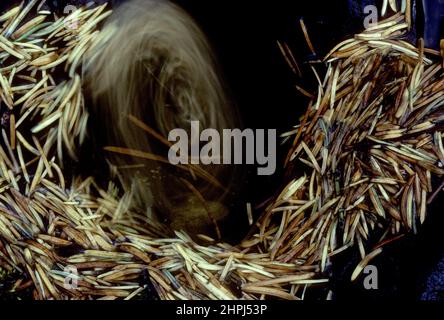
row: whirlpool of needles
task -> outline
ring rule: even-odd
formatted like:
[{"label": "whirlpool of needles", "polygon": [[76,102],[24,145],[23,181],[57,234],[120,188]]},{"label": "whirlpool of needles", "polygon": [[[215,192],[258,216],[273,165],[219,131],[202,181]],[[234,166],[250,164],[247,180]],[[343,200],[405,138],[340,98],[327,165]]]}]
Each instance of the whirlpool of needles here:
[{"label": "whirlpool of needles", "polygon": [[[421,80],[426,82],[435,76],[432,62],[423,57],[407,54],[403,62],[375,45],[380,52],[369,59],[343,60],[337,65],[332,64],[329,90],[336,86],[336,99],[327,96],[326,105],[333,107],[341,93],[349,94],[341,85],[339,75],[350,78],[356,89],[349,104],[359,110],[361,116],[367,112],[373,116],[366,119],[357,116],[346,121],[337,121],[336,117],[345,117],[347,110],[342,114],[323,116],[335,125],[330,127],[325,123],[325,136],[332,135],[337,146],[328,149],[337,153],[337,164],[330,166],[319,162],[311,155],[320,133],[309,134],[315,125],[304,127],[306,135],[303,143],[295,146],[293,156],[304,158],[305,162],[286,172],[299,177],[305,172],[330,170],[329,180],[334,182],[323,189],[325,199],[335,197],[347,181],[347,170],[352,163],[357,169],[349,178],[358,190],[360,183],[367,183],[360,175],[373,182],[363,200],[355,199],[351,204],[364,210],[373,205],[375,214],[366,221],[368,225],[381,224],[387,229],[410,231],[405,236],[385,245],[384,251],[372,260],[379,270],[379,291],[364,290],[361,283],[349,281],[356,266],[369,253],[362,250],[348,251],[336,255],[332,264],[325,267],[336,299],[382,298],[433,299],[444,299],[444,289],[441,284],[444,273],[443,263],[444,217],[440,211],[444,199],[439,193],[427,208],[427,219],[424,212],[426,190],[429,196],[441,185],[440,179],[428,177],[429,172],[435,170],[442,176],[442,168],[431,165],[439,161],[441,138],[440,134],[430,137],[426,134],[443,128],[443,111],[437,110],[425,122],[416,113],[410,111],[409,96],[411,88],[408,81],[415,82],[411,75],[419,60],[424,58],[429,77]],[[208,35],[220,58],[225,75],[244,120],[245,127],[258,128],[278,128],[283,134],[304,115],[311,121],[316,117],[316,105],[322,103],[315,94],[321,86],[311,70],[314,65],[321,75],[329,71],[316,61],[323,59],[334,46],[362,30],[362,8],[368,4],[380,5],[380,1],[338,1],[319,4],[313,1],[301,6],[295,1],[291,4],[283,2],[272,3],[273,8],[255,2],[217,1],[176,1],[189,11]],[[257,204],[273,196],[287,181],[282,170],[273,177],[258,177],[250,172],[245,186],[232,210],[245,212],[245,202]],[[291,71],[284,58],[276,40],[286,43],[300,65],[303,80]],[[245,217],[230,222],[226,228],[236,231],[228,236],[233,243],[245,236],[248,225]],[[409,167],[401,165],[388,176],[381,177],[381,170],[386,173],[387,157],[400,164],[409,160],[419,173],[415,179],[408,179]],[[0,298],[12,298],[2,287],[9,289],[15,280],[14,274],[0,274]],[[409,208],[400,212],[389,206],[391,197],[406,199]],[[76,167],[75,161],[68,166],[87,175],[94,169],[99,177],[101,169],[93,166]],[[2,104],[1,124],[4,129],[9,128],[10,114]],[[303,33],[298,27],[302,17],[314,48],[309,48]],[[50,1],[50,10],[62,12],[68,1]],[[367,240],[376,246],[381,238],[392,240],[380,230]],[[407,186],[405,194],[395,194],[391,185],[404,181]],[[325,289],[315,292],[308,292],[306,298],[325,298]],[[376,100],[375,108],[361,109],[367,102]],[[433,140],[438,149],[420,149]],[[373,139],[359,139],[362,133],[374,133]],[[287,154],[281,149],[279,157],[282,168]],[[414,29],[407,38],[416,45],[417,41]],[[351,74],[347,74],[348,63],[358,65]],[[388,123],[377,123],[377,115],[383,114]],[[420,151],[417,155],[409,149],[411,145],[419,146]],[[356,128],[364,122],[369,125],[349,133],[351,127]],[[82,151],[91,157],[91,147],[86,145]],[[1,4],[3,10],[13,6],[7,1]],[[435,88],[424,88],[424,91],[441,88],[442,83],[437,82]],[[30,291],[22,293],[21,299],[31,297]],[[80,5],[87,1],[73,1],[68,4]],[[92,158],[101,164],[100,153]],[[397,107],[390,110],[383,109],[388,105]],[[384,216],[391,217],[391,222],[384,221]],[[420,43],[420,54],[426,54]],[[302,124],[293,131],[293,137]],[[308,174],[306,183],[312,178]]]}]

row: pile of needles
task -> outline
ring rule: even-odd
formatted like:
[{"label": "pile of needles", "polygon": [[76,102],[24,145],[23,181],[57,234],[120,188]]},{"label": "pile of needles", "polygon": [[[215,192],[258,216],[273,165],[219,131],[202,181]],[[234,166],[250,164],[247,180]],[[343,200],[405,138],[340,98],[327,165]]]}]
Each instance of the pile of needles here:
[{"label": "pile of needles", "polygon": [[279,228],[270,239],[269,247],[271,258],[286,262],[297,258],[316,265],[324,272],[331,258],[349,248],[358,247],[362,260],[352,275],[350,280],[356,280],[368,262],[382,252],[383,245],[397,239],[407,232],[415,233],[427,217],[427,204],[433,201],[432,176],[442,177],[444,173],[444,152],[443,143],[444,115],[442,108],[444,101],[444,79],[442,59],[439,52],[424,48],[422,39],[419,40],[419,48],[399,39],[410,27],[409,19],[400,12],[335,47],[324,59],[327,69],[323,82],[315,71],[319,84],[317,94],[313,96],[300,124],[291,132],[285,135],[293,141],[293,146],[288,156],[287,162],[297,162],[306,167],[307,174],[294,180],[284,189],[274,205],[264,216],[261,223],[261,236],[266,234],[273,220],[280,220]]},{"label": "pile of needles", "polygon": [[[201,234],[199,244],[181,231],[171,238],[163,226],[147,220],[144,213],[125,211],[125,200],[112,182],[106,190],[99,189],[93,178],[66,177],[62,166],[64,154],[75,159],[77,149],[86,134],[88,114],[82,94],[81,57],[100,35],[97,25],[111,13],[105,6],[78,10],[64,18],[41,10],[34,0],[27,5],[14,8],[0,17],[0,94],[1,98],[0,189],[0,272],[20,275],[8,290],[14,294],[30,290],[34,299],[139,299],[152,285],[161,299],[303,299],[308,286],[329,284],[324,272],[334,255],[357,247],[363,259],[353,274],[354,280],[370,260],[381,252],[383,245],[405,232],[416,231],[426,217],[426,205],[432,189],[431,177],[444,175],[444,150],[442,141],[440,105],[443,101],[444,77],[440,54],[423,48],[421,41],[418,48],[398,39],[409,27],[408,14],[397,13],[376,27],[340,44],[330,52],[323,62],[328,67],[324,81],[319,80],[319,88],[299,126],[286,136],[294,142],[288,159],[290,164],[305,164],[307,175],[296,178],[283,189],[257,222],[248,238],[237,246],[221,243]],[[375,242],[370,240],[378,228],[384,235]],[[142,279],[147,272],[152,284]]]}]

